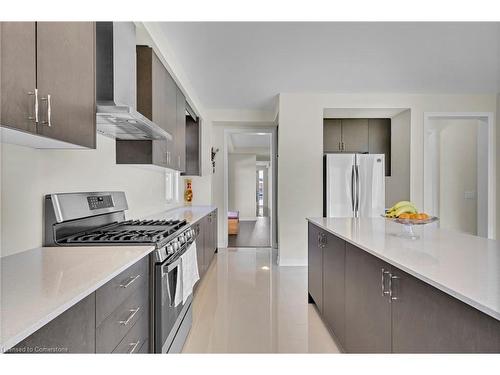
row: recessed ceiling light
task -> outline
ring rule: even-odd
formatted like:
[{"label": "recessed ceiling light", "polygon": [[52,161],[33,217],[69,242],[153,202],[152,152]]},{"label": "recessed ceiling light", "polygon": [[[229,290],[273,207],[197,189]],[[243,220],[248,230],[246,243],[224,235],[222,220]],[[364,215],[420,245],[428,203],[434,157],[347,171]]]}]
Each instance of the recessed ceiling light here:
[{"label": "recessed ceiling light", "polygon": [[264,266],[260,268],[263,270],[267,270],[271,269],[267,266]]}]

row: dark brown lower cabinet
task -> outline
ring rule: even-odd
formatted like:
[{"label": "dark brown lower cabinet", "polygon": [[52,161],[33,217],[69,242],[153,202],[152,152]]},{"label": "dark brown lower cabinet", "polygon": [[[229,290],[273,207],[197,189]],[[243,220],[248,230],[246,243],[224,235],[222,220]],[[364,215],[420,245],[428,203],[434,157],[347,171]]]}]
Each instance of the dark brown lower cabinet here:
[{"label": "dark brown lower cabinet", "polygon": [[388,265],[384,262],[347,242],[346,245],[345,280],[345,313],[346,319],[345,330],[345,348],[348,352],[363,353],[391,353],[391,305],[387,296],[383,295],[381,287],[382,270],[388,270]]},{"label": "dark brown lower cabinet", "polygon": [[323,313],[324,319],[329,327],[335,327],[335,331],[332,331],[339,344],[343,346],[345,342],[345,242],[342,240],[328,233],[326,238],[326,242],[323,251]]},{"label": "dark brown lower cabinet", "polygon": [[320,236],[321,230],[317,227],[309,223],[308,232],[308,285],[309,301],[314,302],[321,313],[323,312],[323,249],[320,242]]},{"label": "dark brown lower cabinet", "polygon": [[95,353],[95,293],[93,293],[73,306],[53,320],[42,327],[10,350],[11,353]]},{"label": "dark brown lower cabinet", "polygon": [[500,353],[500,321],[486,314],[442,291],[410,275],[355,246],[310,223],[308,224],[309,240],[308,256],[309,262],[308,281],[309,301],[316,303],[323,320],[333,334],[337,342],[343,351],[356,353]]},{"label": "dark brown lower cabinet", "polygon": [[394,299],[392,306],[392,344],[394,353],[477,353],[500,352],[500,322],[491,317],[402,271],[398,270],[392,273],[399,278],[393,281]]},{"label": "dark brown lower cabinet", "polygon": [[109,281],[94,292],[45,325],[13,348],[8,352],[17,353],[135,353],[148,351],[149,325],[150,321],[149,306],[149,257],[146,256]]},{"label": "dark brown lower cabinet", "polygon": [[197,253],[197,260],[200,279],[202,278],[208,269],[217,250],[217,232],[218,228],[217,221],[217,209],[216,209],[203,217],[196,223],[193,226],[197,235],[196,239]]}]

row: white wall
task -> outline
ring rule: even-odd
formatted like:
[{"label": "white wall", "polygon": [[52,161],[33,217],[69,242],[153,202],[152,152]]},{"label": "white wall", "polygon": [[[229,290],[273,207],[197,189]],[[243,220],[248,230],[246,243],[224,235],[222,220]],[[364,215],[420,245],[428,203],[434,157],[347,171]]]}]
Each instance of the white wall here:
[{"label": "white wall", "polygon": [[390,207],[399,201],[410,199],[410,136],[410,130],[411,114],[410,110],[406,110],[391,118],[391,176],[386,177],[385,181],[386,185],[385,189],[386,195],[386,207]]},{"label": "white wall", "polygon": [[329,94],[281,93],[279,100],[279,137],[278,186],[280,265],[307,265],[307,228],[305,218],[309,216],[317,217],[322,215],[322,129],[324,108],[409,108],[411,112],[410,181],[410,198],[420,208],[423,203],[423,117],[425,112],[496,112],[496,95],[428,95],[406,94]]},{"label": "white wall", "polygon": [[440,161],[439,169],[440,173],[440,195],[439,204],[440,226],[446,228],[477,235],[477,199],[465,199],[465,192],[473,192],[477,198],[477,148],[478,120],[440,120],[439,123],[444,126],[440,133],[440,145],[439,149]]},{"label": "white wall", "polygon": [[228,209],[231,211],[239,211],[240,220],[254,219],[256,215],[256,155],[232,154],[228,154],[228,183],[229,187],[228,202]]},{"label": "white wall", "polygon": [[138,218],[174,207],[165,201],[165,170],[157,167],[140,167],[115,164],[115,140],[97,134],[97,150],[40,150],[8,144],[2,144],[1,157],[2,245],[2,256],[32,248],[42,246],[43,236],[43,200],[45,194],[60,192],[99,191],[114,190],[125,191],[129,205],[127,217]]}]

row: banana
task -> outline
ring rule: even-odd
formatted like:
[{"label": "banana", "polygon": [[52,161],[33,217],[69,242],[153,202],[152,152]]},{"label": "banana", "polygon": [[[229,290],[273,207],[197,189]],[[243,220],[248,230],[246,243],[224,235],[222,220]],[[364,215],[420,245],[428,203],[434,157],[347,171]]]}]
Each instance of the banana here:
[{"label": "banana", "polygon": [[413,214],[418,213],[414,206],[410,205],[408,205],[400,207],[393,213],[395,217],[399,217],[401,214],[405,213],[409,213]]},{"label": "banana", "polygon": [[399,201],[401,202],[397,202],[390,210],[396,210],[401,207],[409,205],[415,207],[415,206],[412,202],[408,201]]},{"label": "banana", "polygon": [[418,211],[413,203],[408,201],[401,201],[397,203],[386,212],[386,216],[391,218],[400,217],[398,216],[404,213],[418,213]]}]

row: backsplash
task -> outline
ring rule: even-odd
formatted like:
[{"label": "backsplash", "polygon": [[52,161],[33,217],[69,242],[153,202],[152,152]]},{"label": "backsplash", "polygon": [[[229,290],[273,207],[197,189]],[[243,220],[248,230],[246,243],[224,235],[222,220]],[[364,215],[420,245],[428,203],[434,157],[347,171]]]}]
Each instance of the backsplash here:
[{"label": "backsplash", "polygon": [[181,205],[182,201],[176,204],[168,204],[165,199],[165,169],[154,167],[115,165],[115,140],[97,134],[97,150],[39,150],[5,143],[1,143],[1,257],[43,245],[43,199],[46,194],[57,192],[99,191],[114,190],[125,191],[129,205],[126,218],[138,218]]}]

